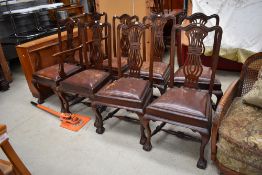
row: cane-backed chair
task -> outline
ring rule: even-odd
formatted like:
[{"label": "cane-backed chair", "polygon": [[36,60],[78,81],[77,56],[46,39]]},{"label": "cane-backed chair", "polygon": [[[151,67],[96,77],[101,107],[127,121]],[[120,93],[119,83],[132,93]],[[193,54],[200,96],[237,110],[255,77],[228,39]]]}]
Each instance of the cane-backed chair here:
[{"label": "cane-backed chair", "polygon": [[[59,90],[58,91],[63,101],[62,105],[64,106],[65,112],[70,113],[69,106],[69,102],[67,98],[66,99],[66,94],[72,94],[76,95],[80,97],[88,98],[92,101],[94,94],[111,80],[111,68],[110,70],[111,64],[111,25],[108,23],[99,23],[97,20],[93,23],[80,23],[81,31],[83,37],[82,41],[83,45],[83,55],[85,62],[85,70],[78,73],[60,82]],[[109,71],[105,71],[103,65],[104,58],[106,53],[108,53],[108,59]],[[87,36],[88,31],[87,29],[91,30],[92,34],[92,40],[88,41]],[[106,52],[103,48],[103,42],[108,44],[107,51]],[[108,32],[105,37],[103,33],[105,26]],[[89,53],[87,51],[89,47]]]},{"label": "cane-backed chair", "polygon": [[[162,121],[163,123],[158,127],[158,131],[167,123],[182,126],[190,129],[201,134],[201,138],[200,157],[196,166],[203,169],[206,168],[207,161],[204,157],[204,149],[209,140],[212,120],[212,111],[211,98],[219,52],[222,34],[222,29],[218,26],[216,26],[209,28],[203,25],[191,24],[184,27],[177,25],[173,28],[172,35],[172,44],[170,60],[170,89],[147,107],[144,117],[144,124],[147,134],[147,140],[143,147],[143,150],[150,151],[152,147],[151,142],[151,137],[152,135],[149,124],[149,120],[156,121]],[[178,36],[181,37],[181,30],[184,31],[189,41],[189,50],[186,62],[183,67],[183,69],[185,76],[185,81],[183,86],[179,87],[173,87],[174,73],[174,58],[175,32],[180,33]],[[200,58],[204,51],[203,39],[211,32],[215,32],[215,41],[213,47],[213,53],[212,58],[214,63],[213,65],[211,79],[208,90],[202,90],[198,88],[198,81],[203,71],[203,67]]]},{"label": "cane-backed chair", "polygon": [[[208,16],[202,13],[195,13],[190,16],[186,17],[183,13],[179,16],[178,21],[178,23],[182,25],[183,21],[196,24],[203,25],[207,25],[208,21],[210,21],[211,20],[214,24],[214,26],[219,26],[219,16],[215,14]],[[211,67],[203,66],[203,71],[199,79],[199,87],[202,89],[208,89],[212,72],[212,68]],[[221,82],[219,79],[215,78],[214,82],[213,93],[216,97],[217,98],[215,108],[223,95],[222,87],[221,86]],[[179,87],[183,85],[185,80],[185,76],[183,70],[183,66],[182,66],[176,71],[174,79],[175,86]],[[181,60],[182,54],[182,45],[183,43],[181,39],[180,41],[178,36],[177,45],[178,49],[179,47],[177,54],[177,60]]]},{"label": "cane-backed chair", "polygon": [[[117,112],[120,109],[125,109],[129,111],[133,112],[137,114],[141,122],[140,121],[141,136],[140,143],[144,144],[145,141],[144,130],[142,123],[142,118],[145,111],[145,108],[152,98],[152,72],[153,66],[151,63],[150,74],[150,80],[144,80],[140,78],[140,70],[142,66],[143,60],[143,56],[146,54],[141,54],[142,48],[146,47],[145,46],[145,42],[140,40],[144,39],[145,32],[150,26],[139,23],[133,23],[135,24],[128,25],[122,24],[118,25],[117,39],[118,53],[118,68],[119,78],[110,84],[109,84],[96,93],[95,97],[92,103],[92,108],[96,116],[95,126],[97,134],[102,134],[105,129],[103,126],[103,119],[99,107],[103,106],[107,106],[115,108]],[[121,30],[125,30],[128,35],[130,45],[128,55],[128,60],[129,72],[128,77],[121,77],[121,60],[120,37]],[[143,49],[143,53],[147,50]]]},{"label": "cane-backed chair", "polygon": [[[115,78],[118,76],[118,63],[117,58],[116,33],[117,33],[116,26],[120,24],[130,25],[135,22],[137,22],[139,21],[139,17],[135,15],[133,16],[131,16],[127,14],[124,14],[120,16],[113,16],[112,27],[113,50],[112,65],[112,73]],[[128,37],[127,32],[123,30],[124,31],[121,31],[120,37],[121,61],[121,71],[122,73],[127,70],[128,66],[127,62],[128,52],[130,45],[128,41]],[[104,66],[106,67],[108,62],[105,58],[104,62]]]},{"label": "cane-backed chair", "polygon": [[[58,96],[56,88],[59,84],[59,82],[76,73],[81,71],[83,69],[82,62],[82,45],[79,45],[80,41],[74,43],[73,38],[74,38],[73,33],[74,28],[76,24],[72,18],[68,18],[59,22],[58,23],[58,44],[56,43],[41,47],[29,52],[34,54],[36,59],[35,64],[36,69],[32,77],[32,82],[36,89],[39,89],[39,86],[46,86],[51,88]],[[54,45],[58,45],[59,52],[55,53],[53,56],[57,59],[57,64],[41,69],[41,65],[43,62],[41,56],[41,51],[56,46]],[[66,41],[63,42],[62,34],[62,30],[63,26],[65,28],[66,36]],[[76,63],[75,54],[77,52],[79,52],[80,64]],[[38,103],[42,103],[44,102],[42,94],[39,94]],[[60,110],[64,111],[63,106]],[[79,36],[79,40],[81,40],[80,38]]]},{"label": "cane-backed chair", "polygon": [[262,110],[261,108],[243,103],[243,97],[250,92],[258,78],[262,79],[262,70],[260,77],[258,77],[258,73],[262,68],[262,52],[250,56],[245,62],[242,68],[240,78],[236,80],[229,86],[218,105],[212,124],[211,147],[211,158],[215,163],[222,174],[227,175],[262,174],[261,157],[262,151],[261,130],[262,132],[261,123]]},{"label": "cane-backed chair", "polygon": [[[170,68],[169,63],[165,63],[163,59],[164,59],[165,45],[163,36],[164,28],[168,20],[172,20],[174,24],[175,22],[175,16],[173,15],[159,14],[152,14],[149,16],[147,16],[143,18],[143,23],[148,23],[152,25],[152,29],[151,31],[153,36],[153,40],[151,42],[153,43],[152,47],[153,57],[153,77],[154,87],[158,88],[161,94],[163,94],[166,90],[169,78]],[[149,62],[145,60],[144,60],[140,73],[141,73],[141,77],[148,79],[149,77]]]}]

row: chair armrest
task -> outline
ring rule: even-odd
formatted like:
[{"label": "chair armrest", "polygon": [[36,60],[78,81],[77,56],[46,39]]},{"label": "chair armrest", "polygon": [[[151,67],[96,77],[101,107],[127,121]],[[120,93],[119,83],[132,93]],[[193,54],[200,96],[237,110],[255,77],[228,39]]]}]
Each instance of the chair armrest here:
[{"label": "chair armrest", "polygon": [[218,137],[218,133],[221,122],[224,118],[232,102],[237,95],[237,92],[239,83],[239,79],[237,80],[235,80],[228,88],[221,99],[217,107],[214,118],[213,119],[212,124],[211,143],[211,158],[214,162],[216,159],[216,145]]},{"label": "chair armrest", "polygon": [[78,50],[82,49],[82,45],[79,46],[72,49],[69,49],[64,51],[58,52],[52,55],[53,57],[57,57],[70,53],[75,51]]},{"label": "chair armrest", "polygon": [[80,59],[80,63],[82,67],[83,65],[82,66],[83,62],[84,61],[81,61],[83,57],[82,56],[82,45],[79,46],[72,49],[65,50],[60,52],[58,52],[52,55],[54,57],[58,57],[59,59],[59,72],[58,72],[60,77],[63,78],[67,75],[65,74],[64,70],[64,61],[66,54],[73,53],[78,50],[79,50]]}]

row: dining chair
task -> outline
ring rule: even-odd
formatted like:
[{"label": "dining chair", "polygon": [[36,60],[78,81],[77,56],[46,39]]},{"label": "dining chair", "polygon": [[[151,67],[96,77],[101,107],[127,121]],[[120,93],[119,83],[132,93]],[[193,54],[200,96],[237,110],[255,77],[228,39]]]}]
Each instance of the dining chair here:
[{"label": "dining chair", "polygon": [[[152,99],[153,90],[152,89],[152,80],[153,62],[151,62],[151,66],[150,71],[149,80],[145,80],[140,77],[140,70],[142,66],[144,53],[146,52],[145,47],[144,36],[146,31],[150,29],[150,26],[145,24],[136,22],[130,25],[123,24],[119,24],[117,28],[117,42],[118,70],[118,74],[119,78],[111,83],[107,85],[97,92],[92,103],[92,108],[95,114],[96,118],[95,125],[97,134],[102,134],[105,130],[103,124],[104,120],[111,118],[120,109],[125,109],[138,115],[141,122],[140,123],[141,134],[140,143],[144,145],[145,141],[144,128],[142,124],[142,118],[144,114],[146,107]],[[121,55],[122,55],[120,47],[121,41],[121,30],[127,31],[130,46],[128,53],[128,66],[129,74],[123,77],[121,71]],[[112,115],[110,112],[103,120],[103,118],[99,108],[103,106],[116,108]]]},{"label": "dining chair", "polygon": [[[207,164],[204,154],[205,147],[209,140],[211,132],[212,120],[212,108],[211,99],[217,65],[222,35],[222,30],[220,26],[207,27],[203,25],[190,24],[183,27],[184,26],[177,25],[173,28],[172,33],[170,64],[170,75],[169,90],[150,104],[146,109],[144,117],[144,126],[146,130],[147,140],[143,147],[143,150],[150,151],[152,147],[151,142],[151,137],[162,129],[167,123],[188,128],[195,132],[198,132],[201,136],[200,156],[197,165],[198,168],[205,169]],[[179,87],[174,87],[174,62],[176,34],[180,39],[182,30],[185,34],[189,43],[189,50],[187,54],[187,58],[183,67],[183,72],[185,76],[185,80],[183,86]],[[211,76],[208,90],[199,89],[199,80],[203,71],[203,66],[201,62],[201,55],[204,54],[205,46],[203,41],[209,33],[213,32],[215,33],[214,38],[213,51],[212,55],[213,65],[211,71]],[[157,129],[151,133],[150,124],[150,120],[163,122],[156,128]],[[185,136],[185,134],[180,132],[179,136]]]},{"label": "dining chair", "polygon": [[[80,37],[74,41],[74,29],[76,25],[75,21],[71,18],[68,18],[59,22],[58,23],[58,43],[54,43],[46,45],[42,47],[30,51],[30,53],[34,54],[36,59],[34,64],[36,68],[32,76],[32,83],[37,90],[41,86],[50,87],[53,91],[59,97],[60,101],[62,100],[58,94],[56,89],[60,82],[65,79],[82,70],[83,70],[82,59],[82,44],[79,45],[80,41],[76,41],[81,39]],[[58,52],[54,51],[53,58],[57,60],[57,64],[52,65],[45,68],[41,68],[41,64],[48,64],[41,55],[41,51],[57,46],[59,51]],[[76,52],[79,52],[80,57],[80,64],[76,63],[75,56]],[[42,103],[44,102],[42,94],[38,94],[38,103]],[[62,30],[65,30],[66,41],[62,35]],[[61,112],[66,111],[61,105]]]},{"label": "dining chair", "polygon": [[[111,69],[105,72],[103,65],[104,58],[106,53],[108,53],[108,64],[111,68],[111,25],[108,23],[100,23],[98,20],[93,23],[84,23],[80,22],[79,26],[82,34],[83,52],[83,57],[85,61],[85,70],[82,71],[60,82],[60,84],[58,88],[58,92],[62,100],[62,104],[65,112],[70,113],[69,107],[70,107],[69,101],[65,94],[71,94],[76,95],[81,98],[81,101],[86,98],[88,98],[92,101],[96,92],[104,86],[111,81]],[[92,31],[92,40],[87,39],[88,29]],[[106,37],[103,32],[105,27],[108,32]],[[103,49],[103,43],[107,43],[108,47]],[[83,104],[88,104],[87,102]],[[89,52],[86,51],[89,50]]]},{"label": "dining chair", "polygon": [[[139,21],[139,17],[135,15],[133,16],[131,16],[127,14],[123,14],[120,16],[113,16],[112,25],[112,30],[113,48],[112,67],[112,73],[115,79],[117,78],[118,74],[118,70],[117,51],[116,42],[117,38],[116,37],[117,33],[116,26],[120,24],[130,25],[135,22],[137,22]],[[128,35],[126,31],[122,30],[120,35],[121,39],[120,37],[121,61],[121,72],[123,73],[127,70],[128,66],[127,62],[128,52],[130,45],[128,39]],[[106,68],[109,62],[105,59],[103,64]]]},{"label": "dining chair", "polygon": [[[208,22],[213,23],[214,26],[219,26],[219,15],[215,14],[208,16],[202,13],[195,13],[190,16],[186,16],[183,14],[180,15],[178,19],[178,23],[181,24],[184,22],[187,23],[192,23],[202,25],[207,25]],[[202,89],[208,89],[212,72],[212,67],[204,66],[203,64],[203,71],[199,79],[199,87]],[[221,82],[218,78],[215,77],[213,88],[213,94],[217,97],[215,106],[214,104],[214,109],[215,109],[223,95],[222,87]],[[185,80],[185,76],[183,70],[183,66],[182,66],[176,71],[174,79],[175,86],[179,87],[183,85]],[[179,48],[177,52],[177,60],[181,60],[182,54],[182,44],[183,44],[182,40],[177,41],[177,47]]]}]

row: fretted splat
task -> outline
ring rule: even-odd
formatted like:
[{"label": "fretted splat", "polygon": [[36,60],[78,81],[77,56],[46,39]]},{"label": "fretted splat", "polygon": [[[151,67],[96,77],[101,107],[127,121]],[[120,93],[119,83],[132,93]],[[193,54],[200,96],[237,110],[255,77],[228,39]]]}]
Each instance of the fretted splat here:
[{"label": "fretted splat", "polygon": [[[135,22],[140,20],[139,19],[138,16],[131,16],[127,14],[124,14],[120,16],[114,16],[113,19],[113,35],[114,41],[113,39],[114,56],[116,56],[116,41],[115,32],[116,20],[119,20],[119,23],[122,24],[126,25],[130,25]],[[122,52],[122,57],[126,57],[128,56],[128,52],[130,45],[128,39],[128,35],[127,31],[123,30],[122,29],[120,43],[121,54]]]},{"label": "fretted splat", "polygon": [[[140,77],[140,70],[142,66],[143,62],[142,53],[141,55],[142,47],[141,49],[142,42],[141,42],[143,34],[144,36],[145,34],[145,30],[149,28],[149,25],[147,25],[140,23],[134,23],[136,24],[126,25],[120,25],[118,28],[118,40],[120,44],[120,27],[122,31],[123,30],[127,30],[126,31],[128,34],[128,38],[130,46],[128,54],[128,55],[129,75],[132,77]],[[121,53],[119,52],[118,52],[119,54]]]},{"label": "fretted splat", "polygon": [[[93,22],[95,23],[80,23],[81,32],[83,37],[83,39],[82,43],[86,43],[87,44],[83,44],[83,55],[87,69],[89,67],[99,69],[103,69],[103,62],[105,58],[106,53],[108,53],[107,55],[109,60],[111,61],[111,25],[108,23],[101,23],[98,21]],[[87,39],[88,32],[92,31],[92,37],[91,39]],[[104,30],[108,30],[108,34],[104,36]],[[104,47],[107,43],[108,47]],[[109,64],[110,66],[108,67],[111,67],[111,63]],[[105,43],[101,42],[105,41]],[[103,44],[105,44],[104,46],[103,48]]]},{"label": "fretted splat", "polygon": [[[186,60],[183,66],[183,72],[185,77],[184,86],[192,88],[198,88],[199,78],[203,71],[203,66],[201,61],[201,57],[205,51],[205,47],[203,42],[209,33],[214,32],[214,39],[212,56],[213,64],[211,69],[212,71],[210,79],[209,88],[209,93],[212,94],[215,76],[215,71],[216,73],[218,59],[222,36],[222,30],[220,26],[208,27],[203,25],[195,24],[190,24],[184,27],[180,25],[174,26],[172,33],[172,37],[178,36],[178,38],[181,42],[181,32],[185,32],[185,34],[188,40],[188,51]],[[171,70],[170,79],[171,80],[175,79],[174,78],[173,70]],[[174,54],[174,49],[171,49],[171,57],[169,58],[173,58]],[[174,61],[171,60],[171,69],[174,65]],[[174,42],[172,42],[172,48],[174,47]],[[171,81],[170,85],[173,86],[173,84]],[[178,50],[182,46],[178,46]]]},{"label": "fretted splat", "polygon": [[183,67],[183,71],[185,76],[185,83],[184,85],[188,87],[196,88],[198,84],[198,80],[202,73],[203,69],[201,60],[200,56],[204,53],[205,47],[203,43],[204,38],[206,37],[208,33],[200,28],[193,28],[190,30],[186,31],[186,35],[189,41],[187,58]]},{"label": "fretted splat", "polygon": [[[75,22],[72,18],[68,18],[59,22],[58,23],[58,27],[59,41],[62,41],[61,36],[61,27],[63,27],[64,26],[67,33],[66,48],[66,49],[70,49],[73,48],[73,30],[75,26]],[[60,51],[62,51],[62,43],[63,42],[59,43]]]},{"label": "fretted splat", "polygon": [[[102,22],[103,23],[107,23],[108,18],[107,13],[103,12],[104,13],[99,13],[95,12],[93,13],[86,13],[76,16],[73,17],[77,22],[82,23],[90,23],[88,24],[93,25],[96,21],[100,23]],[[108,34],[108,31],[106,27],[103,32],[105,36],[106,35]],[[80,31],[77,35],[81,37],[82,33]],[[106,42],[105,44],[105,48],[109,47],[108,46]],[[106,55],[108,54],[107,52]]]},{"label": "fretted splat", "polygon": [[164,28],[168,20],[174,19],[175,18],[174,15],[172,19],[172,16],[171,15],[167,17],[163,15],[157,14],[151,14],[150,16],[146,17],[144,17],[143,22],[144,23],[148,23],[152,25],[152,29],[151,31],[153,35],[153,49],[153,60],[156,61],[162,61],[164,55],[165,47],[163,34],[164,30]]},{"label": "fretted splat", "polygon": [[101,24],[97,21],[95,21],[95,22],[90,28],[92,32],[92,43],[90,45],[90,51],[89,55],[90,61],[91,66],[100,69],[102,69],[102,66],[104,58],[104,53],[101,46],[102,46],[103,29],[102,24]]},{"label": "fretted splat", "polygon": [[[58,24],[58,33],[59,47],[59,51],[61,51],[71,49],[75,47],[73,41],[73,31],[76,24],[74,20],[71,18],[67,18],[67,19],[59,21]],[[65,62],[73,62],[74,58],[74,52],[73,52],[63,55],[63,59],[66,59]],[[66,37],[65,47],[64,45],[63,47],[61,34],[62,32],[62,27],[65,27],[66,35],[67,39]]]}]

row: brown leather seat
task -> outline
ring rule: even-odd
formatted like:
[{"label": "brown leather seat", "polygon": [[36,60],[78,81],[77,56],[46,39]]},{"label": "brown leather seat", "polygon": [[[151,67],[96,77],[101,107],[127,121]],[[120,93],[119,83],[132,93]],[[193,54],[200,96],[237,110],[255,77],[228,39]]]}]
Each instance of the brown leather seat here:
[{"label": "brown leather seat", "polygon": [[[212,72],[212,69],[209,67],[203,66],[203,71],[199,79],[198,83],[201,89],[207,89],[209,86],[210,81]],[[175,72],[174,81],[175,85],[176,85],[180,86],[184,84],[185,78],[185,76],[183,70],[183,66],[182,66]],[[221,84],[220,80],[215,78],[214,83],[213,91],[214,90],[221,90]]]},{"label": "brown leather seat", "polygon": [[[118,64],[117,57],[113,57],[112,60],[112,69],[113,73],[117,74],[118,72]],[[127,61],[127,57],[122,57],[121,60],[121,71],[123,71],[127,69],[128,67]],[[105,59],[103,62],[103,68],[104,66],[107,70],[108,66],[108,59]]]},{"label": "brown leather seat", "polygon": [[[161,94],[163,94],[165,91],[167,87],[167,84],[169,79],[169,75],[170,69],[169,64],[162,62],[154,62],[153,65],[153,85],[158,88]],[[148,79],[149,77],[149,62],[144,62],[141,68],[140,73],[141,78]],[[129,72],[128,69],[124,74],[126,77],[129,73]]]},{"label": "brown leather seat", "polygon": [[[154,62],[153,65],[153,79],[161,80],[165,81],[164,80],[168,78],[169,68],[169,64],[162,62]],[[143,77],[149,77],[149,62],[144,62],[141,68],[140,75]]]},{"label": "brown leather seat", "polygon": [[107,103],[107,107],[108,106],[126,109],[131,109],[139,112],[143,111],[146,106],[149,102],[152,97],[152,88],[150,88],[150,83],[146,80],[136,78],[128,77],[126,78],[121,78],[106,86],[96,93],[95,103]]},{"label": "brown leather seat", "polygon": [[[33,74],[33,78],[41,81],[41,83],[52,87],[52,86],[56,86],[56,83],[62,80],[60,76],[59,75],[59,64],[57,64],[40,70]],[[71,64],[65,63],[64,62],[64,66],[65,78],[70,76],[80,71],[82,67]]]},{"label": "brown leather seat", "polygon": [[96,94],[98,96],[106,96],[123,98],[132,99],[141,101],[143,98],[145,94],[145,92],[149,87],[149,82],[141,79],[133,78],[121,78],[108,85]]},{"label": "brown leather seat", "polygon": [[[119,32],[124,30],[129,37],[128,38],[130,46],[128,50],[128,53],[133,53],[132,56],[129,54],[127,63],[131,73],[126,76],[121,78],[122,74],[120,68],[118,71],[119,79],[118,79],[107,85],[100,90],[96,93],[92,102],[92,109],[96,116],[95,126],[97,134],[101,134],[106,130],[103,126],[103,122],[108,119],[113,117],[120,109],[125,109],[133,113],[137,113],[140,123],[140,130],[141,132],[140,143],[144,144],[146,139],[143,125],[142,121],[146,106],[151,102],[153,95],[152,78],[148,80],[140,79],[140,69],[142,65],[144,59],[141,55],[142,48],[144,48],[142,56],[146,55],[145,48],[146,48],[145,39],[145,35],[146,31],[149,31],[149,25],[147,26],[143,24],[138,22],[131,25],[119,24],[117,28]],[[117,109],[107,114],[107,116],[103,119],[101,112],[104,107],[112,107]],[[118,37],[117,42],[118,50],[120,52],[120,41]],[[152,73],[149,74],[152,77]],[[120,55],[118,51],[118,56]],[[120,59],[120,57],[117,58]],[[152,69],[149,70],[152,71]],[[126,116],[123,117],[126,118]]]},{"label": "brown leather seat", "polygon": [[[193,90],[188,88],[182,87],[178,88],[177,87],[170,89],[163,95],[156,100],[150,105],[147,107],[146,111],[147,115],[145,116],[147,119],[150,114],[156,115],[156,111],[160,117],[169,120],[173,120],[173,116],[179,118],[175,121],[179,121],[185,124],[187,120],[180,121],[179,116],[187,117],[190,121],[191,122],[194,120],[200,123],[199,127],[203,127],[203,125],[207,125],[208,120],[206,117],[209,111],[211,110],[206,107],[210,107],[210,97],[208,91],[204,90],[195,89]],[[169,117],[172,116],[171,118]]]},{"label": "brown leather seat", "polygon": [[68,92],[77,93],[81,95],[89,95],[90,93],[94,93],[96,92],[108,82],[110,78],[110,74],[107,72],[101,70],[89,69],[88,69],[72,76],[66,79],[60,83],[60,87],[63,91]]}]

